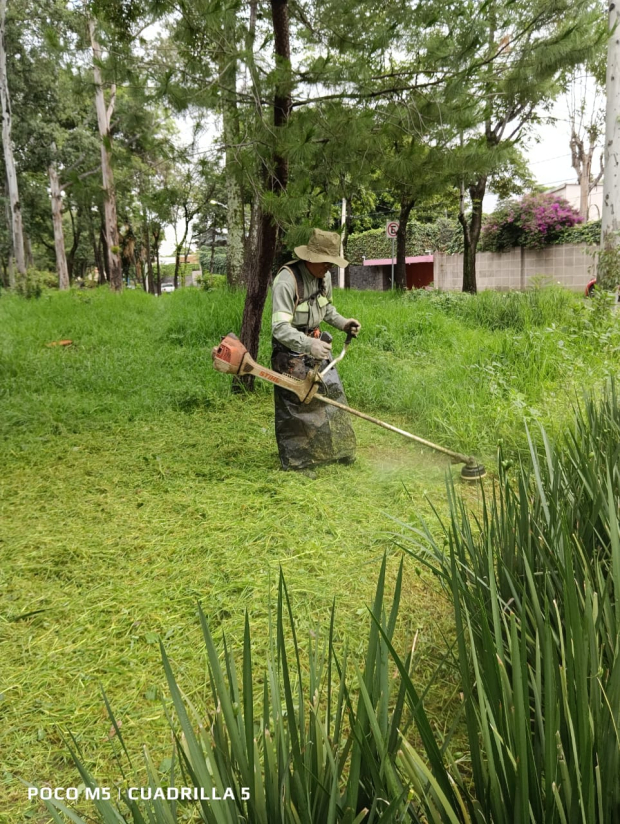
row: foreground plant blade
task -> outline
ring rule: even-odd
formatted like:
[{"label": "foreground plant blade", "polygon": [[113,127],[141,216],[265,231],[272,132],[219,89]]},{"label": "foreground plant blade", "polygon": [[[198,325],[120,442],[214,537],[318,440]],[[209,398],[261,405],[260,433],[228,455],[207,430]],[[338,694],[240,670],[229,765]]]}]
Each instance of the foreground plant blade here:
[{"label": "foreground plant blade", "polygon": [[431,565],[451,595],[455,610],[458,658],[465,697],[475,796],[487,820],[495,822],[577,822],[605,824],[620,820],[620,737],[617,730],[620,717],[620,535],[618,520],[620,497],[620,409],[613,381],[598,402],[588,399],[576,413],[575,425],[562,444],[554,448],[543,431],[540,454],[530,436],[530,468],[521,467],[512,480],[501,470],[498,484],[484,501],[480,523],[474,521],[454,492],[450,492],[451,519],[446,531],[448,553],[425,528],[427,551],[409,543],[408,550]]}]

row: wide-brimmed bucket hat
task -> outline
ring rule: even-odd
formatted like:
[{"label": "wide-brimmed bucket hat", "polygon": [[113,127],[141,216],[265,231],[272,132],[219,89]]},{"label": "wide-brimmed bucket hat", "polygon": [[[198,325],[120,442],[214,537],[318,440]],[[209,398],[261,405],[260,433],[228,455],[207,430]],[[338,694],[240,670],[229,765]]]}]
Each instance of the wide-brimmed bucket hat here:
[{"label": "wide-brimmed bucket hat", "polygon": [[312,231],[309,239],[307,245],[299,246],[294,249],[295,254],[302,260],[319,263],[324,262],[329,262],[343,268],[347,267],[350,263],[340,255],[340,235],[336,232],[329,232],[314,228]]}]

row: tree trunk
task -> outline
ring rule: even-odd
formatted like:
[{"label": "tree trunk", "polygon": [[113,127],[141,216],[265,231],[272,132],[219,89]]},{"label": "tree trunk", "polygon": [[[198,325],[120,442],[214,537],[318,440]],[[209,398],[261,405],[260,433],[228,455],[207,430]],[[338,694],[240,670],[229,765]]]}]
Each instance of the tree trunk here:
[{"label": "tree trunk", "polygon": [[110,122],[114,109],[116,93],[116,86],[112,85],[111,99],[107,108],[105,102],[100,65],[101,61],[101,48],[95,37],[95,30],[94,21],[90,18],[89,23],[90,36],[93,55],[93,66],[95,86],[95,98],[98,126],[101,139],[101,160],[106,242],[106,253],[111,287],[113,291],[120,291],[122,287],[122,271],[120,257],[120,252],[113,170],[111,160],[111,143]]},{"label": "tree trunk", "polygon": [[0,103],[2,110],[2,139],[10,208],[10,225],[13,250],[18,272],[21,276],[26,276],[26,264],[23,237],[23,226],[21,208],[19,197],[17,176],[13,152],[11,114],[11,110],[6,65],[5,32],[6,5],[8,0],[0,0]]},{"label": "tree trunk", "polygon": [[153,229],[153,236],[155,249],[156,265],[157,278],[156,279],[156,289],[157,295],[161,295],[161,276],[160,259],[159,252],[161,233],[161,227],[158,227],[157,230]]},{"label": "tree trunk", "polygon": [[[351,198],[348,198],[346,202],[346,227],[345,236],[343,242],[344,256],[347,260],[348,250],[348,243],[352,227],[352,205]],[[345,289],[350,289],[351,287],[350,265],[345,268],[345,281],[344,285]]]},{"label": "tree trunk", "polygon": [[109,260],[107,238],[105,230],[103,214],[102,217],[102,224],[100,227],[100,244],[102,252],[101,256],[103,264],[103,268],[100,280],[100,284],[109,283],[110,281],[110,277]]},{"label": "tree trunk", "polygon": [[34,255],[32,250],[32,246],[28,235],[24,230],[23,235],[24,249],[26,265],[27,269],[30,268],[34,268]]},{"label": "tree trunk", "polygon": [[103,272],[103,263],[100,246],[97,242],[92,219],[92,215],[89,209],[88,213],[89,227],[91,244],[93,249],[94,260],[98,275],[98,282],[102,284]]},{"label": "tree trunk", "polygon": [[[272,271],[277,241],[277,228],[269,213],[262,212],[260,225],[258,231],[258,246],[255,251],[256,257],[254,263],[249,272],[240,338],[253,358],[257,358],[262,317]],[[246,376],[237,380],[236,385],[243,384],[247,390],[252,390],[254,386],[254,376]]]},{"label": "tree trunk", "polygon": [[[220,70],[221,102],[225,151],[225,179],[227,206],[226,214],[227,220],[227,253],[226,272],[228,285],[233,288],[239,287],[242,282],[244,257],[244,241],[243,200],[240,182],[240,166],[236,153],[236,145],[239,141],[239,125],[236,96],[237,70],[237,61],[224,51],[220,55]],[[234,32],[225,31],[225,42],[234,42]]]},{"label": "tree trunk", "polygon": [[591,170],[594,150],[594,146],[590,145],[588,151],[583,153],[581,168],[578,177],[580,188],[580,215],[586,223],[587,222],[589,209],[589,196],[591,189]]},{"label": "tree trunk", "polygon": [[[175,266],[173,282],[175,291],[178,287],[179,281],[180,259],[180,254],[181,244],[177,244],[175,251]],[[184,238],[182,242],[184,242]]]},{"label": "tree trunk", "polygon": [[144,211],[144,226],[146,250],[146,262],[148,274],[148,292],[154,295],[156,294],[155,287],[155,280],[153,271],[151,251],[150,240],[150,227],[146,211]]},{"label": "tree trunk", "polygon": [[68,290],[70,285],[65,248],[63,227],[62,224],[62,193],[54,156],[56,151],[54,143],[52,146],[52,160],[48,168],[50,182],[51,202],[55,252],[59,286],[59,290]]},{"label": "tree trunk", "polygon": [[618,233],[620,229],[620,124],[618,120],[620,109],[620,39],[618,33],[620,29],[620,4],[609,3],[609,31],[612,33],[608,41],[606,80],[607,102],[606,107],[606,124],[604,158],[603,206],[601,234],[601,245],[603,250],[611,251],[618,247]]},{"label": "tree trunk", "polygon": [[68,212],[70,217],[72,229],[72,244],[67,256],[67,265],[69,280],[70,284],[74,278],[75,257],[79,244],[81,234],[80,219],[80,209],[78,205],[77,210],[77,226],[70,201],[68,203]]},{"label": "tree trunk", "polygon": [[212,227],[211,251],[210,258],[210,274],[213,274],[214,257],[215,245],[215,229],[216,228]]},{"label": "tree trunk", "polygon": [[[276,63],[279,73],[280,79],[276,86],[274,97],[274,128],[273,171],[267,176],[265,189],[275,194],[281,194],[286,188],[288,180],[288,163],[277,147],[280,131],[287,123],[291,110],[291,87],[290,42],[288,8],[288,0],[271,0]],[[255,264],[251,269],[243,315],[240,338],[252,357],[257,358],[262,316],[273,268],[277,239],[277,228],[270,214],[261,207],[261,216],[258,232]],[[253,388],[254,382],[252,376],[240,379],[248,389]]]},{"label": "tree trunk", "polygon": [[415,203],[415,200],[402,197],[401,202],[399,216],[399,226],[396,238],[396,259],[394,279],[396,288],[403,290],[407,288],[406,259],[407,225],[410,213]]},{"label": "tree trunk", "polygon": [[[190,218],[186,207],[184,207],[185,218],[184,221],[184,233],[180,242],[176,244],[175,251],[174,290],[178,288],[179,279],[180,259],[181,251],[186,240],[189,229]],[[185,268],[182,280],[183,281],[182,285],[185,286]]]},{"label": "tree trunk", "polygon": [[463,278],[462,291],[473,294],[477,294],[476,269],[476,254],[482,226],[483,200],[486,189],[487,176],[482,176],[468,189],[472,205],[472,211],[468,222],[464,212],[464,191],[461,192],[461,205],[459,213],[459,221],[463,229],[464,243]]},{"label": "tree trunk", "polygon": [[257,257],[259,252],[259,237],[262,215],[259,196],[255,196],[251,204],[250,223],[248,235],[245,241],[244,256],[244,267],[243,280],[245,284],[248,284],[252,276],[253,269],[256,268]]},{"label": "tree trunk", "polygon": [[[340,247],[340,256],[345,257],[344,252],[346,240],[347,220],[347,199],[343,196],[341,204],[341,219],[340,236],[341,240]],[[338,284],[339,288],[344,288],[345,284],[345,267],[338,267]]]},{"label": "tree trunk", "polygon": [[591,172],[591,168],[594,150],[594,145],[590,144],[588,153],[586,152],[583,140],[574,127],[573,128],[570,139],[571,159],[571,163],[576,172],[578,181],[580,188],[580,202],[579,213],[585,222],[588,218],[588,205],[590,189]]},{"label": "tree trunk", "polygon": [[603,289],[614,290],[620,283],[620,237],[620,124],[617,119],[620,108],[620,39],[618,35],[620,28],[620,8],[617,4],[609,3],[609,32],[606,77],[606,92],[607,96],[604,159],[603,202],[601,233],[601,246],[597,264],[597,281]]}]

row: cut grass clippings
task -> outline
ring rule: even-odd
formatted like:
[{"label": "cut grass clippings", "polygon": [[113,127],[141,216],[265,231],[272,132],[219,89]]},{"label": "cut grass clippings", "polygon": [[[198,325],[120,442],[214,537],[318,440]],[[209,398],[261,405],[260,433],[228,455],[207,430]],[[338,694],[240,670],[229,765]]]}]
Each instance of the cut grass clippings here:
[{"label": "cut grass clippings", "polygon": [[[170,743],[160,697],[166,693],[157,640],[162,637],[184,690],[200,706],[209,700],[196,603],[201,602],[214,632],[225,630],[233,644],[242,638],[244,610],[249,609],[255,639],[262,636],[265,647],[252,650],[255,660],[265,659],[269,606],[280,567],[285,571],[298,611],[299,627],[306,635],[326,618],[333,598],[353,652],[374,586],[383,551],[390,545],[388,512],[409,520],[413,498],[422,504],[425,489],[439,497],[447,465],[413,449],[406,467],[385,433],[370,439],[363,433],[358,464],[350,468],[336,466],[323,469],[317,481],[278,471],[270,426],[271,408],[265,399],[245,401],[236,397],[234,420],[241,433],[234,444],[225,441],[230,429],[230,409],[212,416],[209,428],[199,413],[154,425],[133,423],[114,431],[35,441],[10,458],[2,484],[3,609],[1,626],[3,653],[3,768],[25,780],[73,786],[77,778],[57,728],[75,733],[97,777],[117,777],[108,738],[110,730],[99,688],[104,687],[135,753],[146,742],[157,764],[170,753]],[[410,568],[401,640],[420,630],[429,675],[450,631],[444,602],[427,576],[418,577]],[[22,808],[26,789],[13,781],[10,802]]]},{"label": "cut grass clippings", "polygon": [[[228,379],[212,371],[210,349],[226,331],[239,331],[242,295],[186,291],[156,299],[138,292],[113,295],[101,290],[47,296],[36,302],[4,297],[0,301],[0,542],[1,748],[5,788],[0,799],[0,813],[8,823],[30,813],[45,820],[19,780],[70,787],[79,783],[60,732],[74,733],[96,778],[111,785],[119,772],[112,754],[116,743],[99,689],[104,687],[134,754],[146,743],[157,766],[172,750],[161,700],[167,695],[157,640],[163,639],[181,686],[200,707],[210,702],[196,604],[201,601],[212,630],[240,643],[245,609],[250,612],[256,667],[264,660],[269,616],[279,569],[284,570],[301,634],[325,621],[333,599],[337,600],[338,626],[355,652],[385,549],[400,557],[389,532],[432,511],[426,497],[443,513],[445,472],[459,473],[442,458],[356,419],[360,460],[352,467],[324,467],[316,480],[278,470],[270,387],[262,385],[254,397],[230,397]],[[499,295],[474,314],[466,301],[349,292],[336,294],[336,306],[348,316],[360,317],[364,329],[340,368],[351,405],[460,451],[477,453],[491,471],[498,437],[515,453],[525,447],[522,418],[542,419],[550,431],[566,422],[574,394],[617,368],[618,332],[613,321],[600,320],[576,298],[564,292],[537,321],[517,306],[507,318]],[[431,677],[453,634],[448,609],[434,579],[408,564],[398,637],[401,649],[418,629],[416,681],[422,685]],[[457,691],[451,669],[440,670],[429,707],[439,727],[450,726],[444,708]],[[269,333],[266,321],[258,360],[268,364]],[[47,342],[71,338],[70,347],[46,347]],[[476,485],[465,490],[475,505]]]}]

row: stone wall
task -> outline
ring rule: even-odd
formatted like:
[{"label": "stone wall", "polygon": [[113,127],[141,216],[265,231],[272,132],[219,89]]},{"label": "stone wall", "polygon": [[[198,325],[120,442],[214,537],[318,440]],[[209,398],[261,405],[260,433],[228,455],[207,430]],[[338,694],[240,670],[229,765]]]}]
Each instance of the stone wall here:
[{"label": "stone wall", "polygon": [[382,291],[390,287],[390,274],[386,275],[385,269],[390,267],[375,266],[349,265],[348,270],[350,288],[358,290],[371,290]]},{"label": "stone wall", "polygon": [[[476,267],[477,285],[479,292],[486,289],[507,290],[525,290],[538,279],[544,279],[543,283],[557,283],[576,291],[583,291],[594,270],[592,247],[584,244],[550,246],[540,250],[536,250],[520,247],[501,253],[478,253]],[[434,287],[444,290],[459,291],[462,286],[463,254],[449,255],[437,252],[434,256]]]}]

